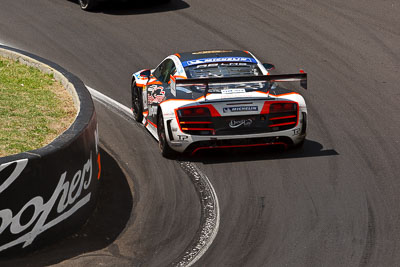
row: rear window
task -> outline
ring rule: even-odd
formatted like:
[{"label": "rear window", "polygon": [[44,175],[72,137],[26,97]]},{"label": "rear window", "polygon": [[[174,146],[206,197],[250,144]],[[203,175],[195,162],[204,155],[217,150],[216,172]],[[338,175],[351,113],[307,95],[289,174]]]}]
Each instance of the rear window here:
[{"label": "rear window", "polygon": [[262,75],[261,71],[256,64],[252,63],[234,62],[227,63],[213,63],[190,66],[185,67],[186,74],[188,78],[192,78],[225,77],[230,77],[251,76],[255,76]]}]

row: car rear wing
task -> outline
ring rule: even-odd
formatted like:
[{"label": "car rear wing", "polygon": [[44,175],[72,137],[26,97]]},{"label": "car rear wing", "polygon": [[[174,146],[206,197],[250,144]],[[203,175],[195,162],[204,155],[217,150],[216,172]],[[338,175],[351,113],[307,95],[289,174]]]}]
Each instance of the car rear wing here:
[{"label": "car rear wing", "polygon": [[[299,81],[301,86],[305,89],[307,89],[307,73],[302,72],[297,74],[283,74],[273,75],[253,76],[231,77],[208,78],[188,79],[176,79],[171,76],[171,92],[176,95],[176,85],[205,85],[206,87],[204,94],[205,97],[208,92],[209,88],[209,84],[218,84],[233,83],[256,82],[292,82]],[[270,87],[268,90],[269,94]]]}]

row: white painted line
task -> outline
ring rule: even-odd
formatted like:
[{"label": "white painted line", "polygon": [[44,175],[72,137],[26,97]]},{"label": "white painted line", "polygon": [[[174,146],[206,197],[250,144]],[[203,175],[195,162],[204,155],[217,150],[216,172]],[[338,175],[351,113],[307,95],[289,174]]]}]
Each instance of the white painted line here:
[{"label": "white painted line", "polygon": [[18,46],[14,45],[11,45],[11,44],[4,41],[0,39],[0,45],[6,46],[14,48],[19,49]]},{"label": "white painted line", "polygon": [[[209,216],[204,216],[200,226],[199,233],[194,239],[195,242],[183,253],[184,256],[177,260],[178,262],[175,266],[191,266],[203,256],[211,245],[216,237],[219,229],[220,219],[220,211],[218,199],[215,190],[207,176],[192,162],[181,162],[181,166],[185,172],[188,172],[196,189],[199,193],[203,216],[206,212]],[[133,113],[130,108],[127,107],[107,96],[90,87],[86,86],[93,98],[95,100],[104,105],[111,110],[116,111],[117,114],[122,115],[128,118],[132,118]],[[0,40],[0,44],[7,46],[7,45]]]},{"label": "white painted line", "polygon": [[123,113],[128,116],[132,116],[133,114],[131,110],[127,107],[109,97],[105,95],[90,87],[86,86],[93,98],[99,102],[100,102],[108,106],[111,106],[115,108]]},{"label": "white painted line", "polygon": [[[181,259],[177,260],[176,266],[191,266],[196,262],[204,255],[215,239],[219,230],[220,220],[220,211],[219,202],[215,190],[207,176],[192,162],[181,162],[181,167],[190,177],[195,187],[199,192],[202,209],[202,215],[207,214],[207,216],[203,216],[198,235],[194,238],[194,242],[189,247],[182,255]],[[103,104],[111,110],[115,109],[118,114],[122,114],[126,116],[133,116],[131,109],[90,87],[86,86],[94,99]]]}]

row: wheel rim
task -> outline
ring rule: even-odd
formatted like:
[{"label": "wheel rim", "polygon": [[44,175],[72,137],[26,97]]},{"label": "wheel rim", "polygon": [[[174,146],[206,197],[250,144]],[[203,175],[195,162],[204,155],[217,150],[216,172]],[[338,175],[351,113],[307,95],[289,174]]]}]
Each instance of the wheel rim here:
[{"label": "wheel rim", "polygon": [[88,1],[90,0],[79,0],[80,4],[82,8],[86,8],[88,5]]}]

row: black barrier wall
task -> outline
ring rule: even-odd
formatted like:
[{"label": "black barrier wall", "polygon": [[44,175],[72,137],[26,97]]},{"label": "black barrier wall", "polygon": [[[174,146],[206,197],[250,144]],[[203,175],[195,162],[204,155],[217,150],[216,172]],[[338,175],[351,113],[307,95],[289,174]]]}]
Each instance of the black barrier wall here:
[{"label": "black barrier wall", "polygon": [[74,86],[80,102],[80,109],[76,119],[69,129],[48,145],[39,149],[15,155],[0,158],[0,256],[10,256],[35,249],[60,239],[79,229],[86,221],[92,212],[95,205],[101,170],[96,116],[92,99],[89,93],[81,80],[57,65],[44,59],[22,51],[0,45],[1,48],[27,56],[43,63],[58,71]]}]

